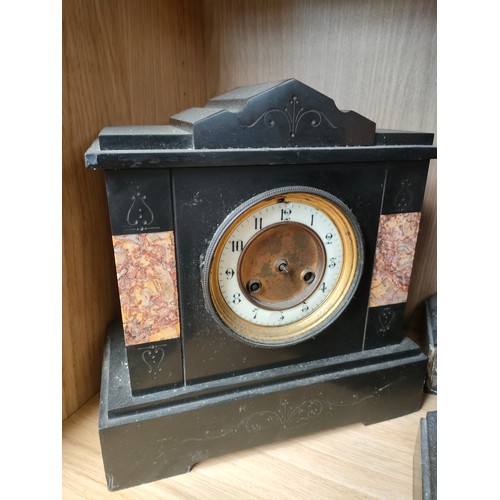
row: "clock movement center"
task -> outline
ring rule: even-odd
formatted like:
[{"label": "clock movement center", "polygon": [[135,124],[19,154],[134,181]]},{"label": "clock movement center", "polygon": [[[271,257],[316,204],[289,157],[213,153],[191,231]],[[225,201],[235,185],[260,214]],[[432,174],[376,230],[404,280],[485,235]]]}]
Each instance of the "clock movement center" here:
[{"label": "clock movement center", "polygon": [[325,251],[319,236],[313,231],[303,224],[294,222],[283,222],[269,226],[261,231],[248,241],[239,259],[238,266],[238,276],[241,288],[252,303],[264,308],[274,310],[284,310],[295,306],[306,300],[319,285],[325,270]]}]

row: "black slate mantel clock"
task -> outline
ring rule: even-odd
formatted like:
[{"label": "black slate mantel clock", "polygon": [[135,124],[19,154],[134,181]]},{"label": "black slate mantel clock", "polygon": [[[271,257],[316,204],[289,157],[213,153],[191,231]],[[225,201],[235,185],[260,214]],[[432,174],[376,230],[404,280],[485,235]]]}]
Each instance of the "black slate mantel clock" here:
[{"label": "black slate mantel clock", "polygon": [[334,101],[295,79],[240,88],[210,100],[203,108],[190,109],[172,117],[169,126],[105,127],[85,155],[87,168],[105,171],[122,319],[110,327],[104,355],[99,430],[108,489],[116,490],[189,471],[194,464],[209,457],[360,420],[366,424],[407,414],[420,408],[427,359],[402,332],[402,318],[407,297],[429,160],[437,156],[432,134],[375,129],[375,123],[354,112],[337,110]]}]

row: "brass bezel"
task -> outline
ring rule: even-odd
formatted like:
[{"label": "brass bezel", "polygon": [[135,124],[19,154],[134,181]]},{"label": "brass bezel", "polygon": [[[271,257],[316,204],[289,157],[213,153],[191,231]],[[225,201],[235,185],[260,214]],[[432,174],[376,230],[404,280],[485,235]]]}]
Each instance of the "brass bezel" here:
[{"label": "brass bezel", "polygon": [[[359,282],[363,257],[362,237],[358,224],[348,209],[341,201],[329,194],[314,188],[300,187],[293,187],[270,191],[248,201],[230,215],[215,236],[208,254],[208,276],[206,280],[210,299],[216,313],[224,325],[239,338],[251,344],[271,347],[294,344],[314,335],[337,318],[350,300]],[[283,202],[298,202],[307,204],[323,212],[333,221],[339,232],[343,248],[343,264],[336,285],[322,304],[311,314],[294,323],[278,326],[264,326],[255,324],[241,318],[228,306],[219,288],[218,268],[223,248],[236,227],[253,214],[270,205]]]}]

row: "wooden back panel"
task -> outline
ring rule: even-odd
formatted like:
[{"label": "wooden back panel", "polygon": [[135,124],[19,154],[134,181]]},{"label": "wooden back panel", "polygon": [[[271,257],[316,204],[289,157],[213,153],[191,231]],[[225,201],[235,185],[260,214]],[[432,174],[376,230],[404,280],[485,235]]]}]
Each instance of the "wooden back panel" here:
[{"label": "wooden back panel", "polygon": [[193,105],[203,105],[206,101],[200,2],[196,1],[131,0],[66,0],[63,6],[63,300],[63,419],[74,411],[99,390],[102,350],[107,322],[119,315],[118,296],[103,175],[98,172],[85,171],[83,154],[105,125],[154,124],[167,123],[171,115]]}]

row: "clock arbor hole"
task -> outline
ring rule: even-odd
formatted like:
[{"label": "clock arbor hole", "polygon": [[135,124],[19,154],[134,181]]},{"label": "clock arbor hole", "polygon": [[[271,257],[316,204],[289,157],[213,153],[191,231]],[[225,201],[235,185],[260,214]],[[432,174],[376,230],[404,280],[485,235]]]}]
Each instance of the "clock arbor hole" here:
[{"label": "clock arbor hole", "polygon": [[250,280],[247,284],[247,290],[252,294],[257,293],[260,291],[261,287],[261,282],[258,280]]},{"label": "clock arbor hole", "polygon": [[288,273],[288,264],[286,260],[284,259],[278,259],[275,266],[279,273]]},{"label": "clock arbor hole", "polygon": [[303,279],[306,283],[310,284],[314,282],[315,277],[315,273],[310,271],[306,271],[302,273],[303,275]]}]

